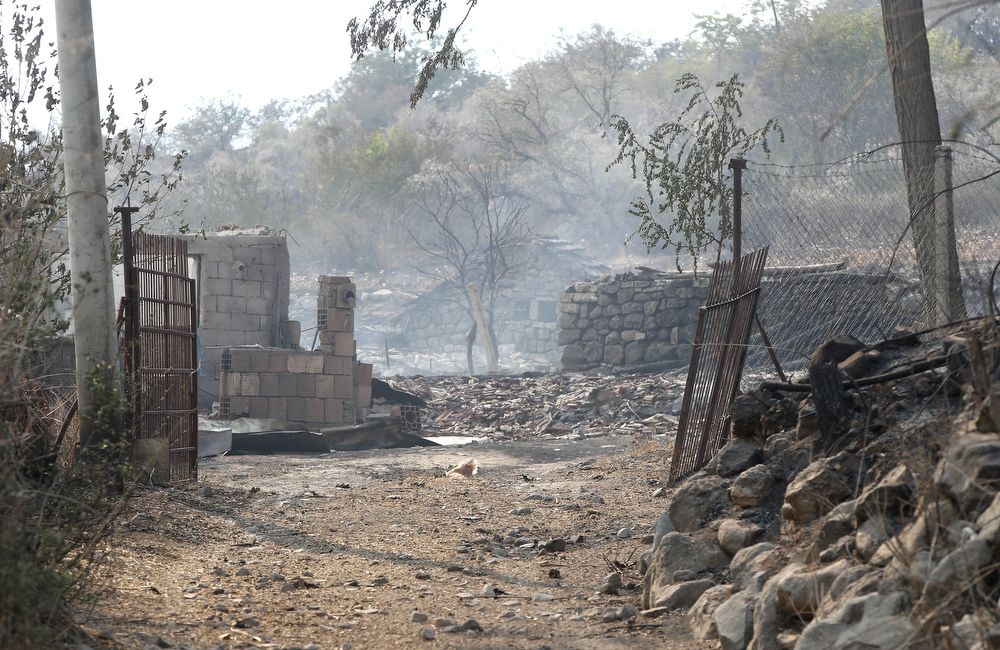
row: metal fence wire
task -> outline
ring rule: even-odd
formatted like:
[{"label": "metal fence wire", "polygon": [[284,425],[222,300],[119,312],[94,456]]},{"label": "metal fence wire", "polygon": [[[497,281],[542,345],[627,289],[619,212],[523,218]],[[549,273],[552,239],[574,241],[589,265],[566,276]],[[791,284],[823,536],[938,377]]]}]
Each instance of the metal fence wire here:
[{"label": "metal fence wire", "polygon": [[[868,344],[883,339],[896,325],[922,326],[924,317],[902,167],[898,148],[887,148],[875,154],[860,154],[833,164],[790,167],[749,161],[743,176],[743,249],[749,251],[769,246],[768,264],[762,283],[758,314],[786,373],[804,369],[815,347],[838,333],[850,333]],[[973,148],[957,147],[952,154],[952,193],[958,256],[967,315],[980,315],[988,311],[990,274],[1000,255],[1000,160]],[[751,337],[743,383],[746,387],[775,372],[758,333]],[[934,257],[947,253],[934,250]]]}]

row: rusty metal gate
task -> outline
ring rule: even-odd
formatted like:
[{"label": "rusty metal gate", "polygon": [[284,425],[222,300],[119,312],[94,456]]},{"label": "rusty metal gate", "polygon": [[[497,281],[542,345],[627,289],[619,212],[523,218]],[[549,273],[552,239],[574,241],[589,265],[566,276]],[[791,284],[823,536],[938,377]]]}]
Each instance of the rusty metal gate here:
[{"label": "rusty metal gate", "polygon": [[[130,419],[133,438],[165,438],[169,440],[169,478],[171,482],[197,479],[197,431],[198,427],[197,394],[198,352],[196,336],[195,281],[187,276],[187,242],[178,238],[137,233],[124,238],[126,289],[124,305],[126,350],[125,359],[126,391],[133,407]],[[121,208],[124,233],[130,233],[130,208]]]},{"label": "rusty metal gate", "polygon": [[721,448],[728,421],[728,411],[739,385],[746,355],[750,331],[754,321],[762,276],[769,249],[765,248],[740,258],[737,267],[728,260],[715,267],[706,304],[699,309],[699,318],[669,474],[669,485],[674,485],[677,480],[698,470]]}]

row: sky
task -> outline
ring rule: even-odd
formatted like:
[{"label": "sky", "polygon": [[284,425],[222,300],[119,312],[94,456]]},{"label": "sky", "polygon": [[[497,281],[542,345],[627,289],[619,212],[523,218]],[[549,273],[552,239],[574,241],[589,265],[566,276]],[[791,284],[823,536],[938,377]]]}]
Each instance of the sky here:
[{"label": "sky", "polygon": [[[103,88],[113,85],[120,109],[140,78],[154,80],[147,90],[152,115],[167,109],[169,124],[186,118],[196,106],[230,95],[254,111],[274,99],[296,99],[327,89],[348,72],[351,60],[346,24],[354,16],[366,16],[372,0],[290,0],[280,3],[251,0],[172,0],[158,5],[127,0],[92,0],[99,84]],[[501,74],[552,49],[561,31],[571,36],[588,30],[594,23],[644,39],[667,41],[688,36],[696,21],[692,13],[742,13],[748,0],[704,0],[697,2],[627,0],[618,4],[599,0],[479,0],[464,28],[467,47],[474,50],[480,69]],[[55,41],[54,0],[43,0],[43,17],[47,23],[47,40]],[[464,10],[463,0],[452,0],[448,12]]]}]

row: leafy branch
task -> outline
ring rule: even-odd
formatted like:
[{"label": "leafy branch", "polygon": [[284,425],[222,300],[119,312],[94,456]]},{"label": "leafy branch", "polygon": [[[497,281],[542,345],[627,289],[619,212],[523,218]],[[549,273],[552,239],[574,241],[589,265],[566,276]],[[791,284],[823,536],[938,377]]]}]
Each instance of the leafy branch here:
[{"label": "leafy branch", "polygon": [[[692,92],[688,105],[674,121],[663,123],[649,136],[648,143],[641,142],[627,120],[619,115],[612,115],[611,128],[618,133],[618,155],[607,169],[619,164],[628,165],[634,178],[644,180],[645,195],[631,201],[629,213],[639,218],[640,224],[628,239],[638,234],[647,249],[676,247],[678,270],[682,251],[688,251],[696,260],[699,253],[718,244],[717,261],[721,256],[723,246],[732,239],[732,188],[728,180],[727,164],[731,158],[742,157],[759,148],[766,156],[770,154],[769,137],[776,133],[784,141],[784,134],[776,120],[770,118],[763,127],[750,132],[740,123],[743,115],[740,103],[745,85],[734,74],[730,80],[716,84],[720,92],[713,98],[697,76],[688,72],[676,81],[674,93]],[[671,219],[662,224],[659,219],[667,214]]]}]

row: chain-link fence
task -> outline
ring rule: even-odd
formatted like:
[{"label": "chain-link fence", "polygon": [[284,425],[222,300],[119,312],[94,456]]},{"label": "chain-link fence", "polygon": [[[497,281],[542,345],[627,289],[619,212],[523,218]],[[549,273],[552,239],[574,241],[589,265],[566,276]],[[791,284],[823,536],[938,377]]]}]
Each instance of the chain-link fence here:
[{"label": "chain-link fence", "polygon": [[[868,343],[885,338],[895,325],[922,325],[924,316],[912,235],[908,225],[906,189],[898,148],[889,148],[872,155],[859,155],[834,164],[792,167],[750,162],[743,177],[743,250],[771,246],[758,313],[785,372],[803,369],[816,346],[837,333],[849,333]],[[1000,254],[1000,160],[974,150],[957,149],[953,154],[952,192],[958,257],[968,315],[980,315],[987,311],[990,276]],[[757,333],[752,339],[743,381],[748,384],[775,371]]]}]

